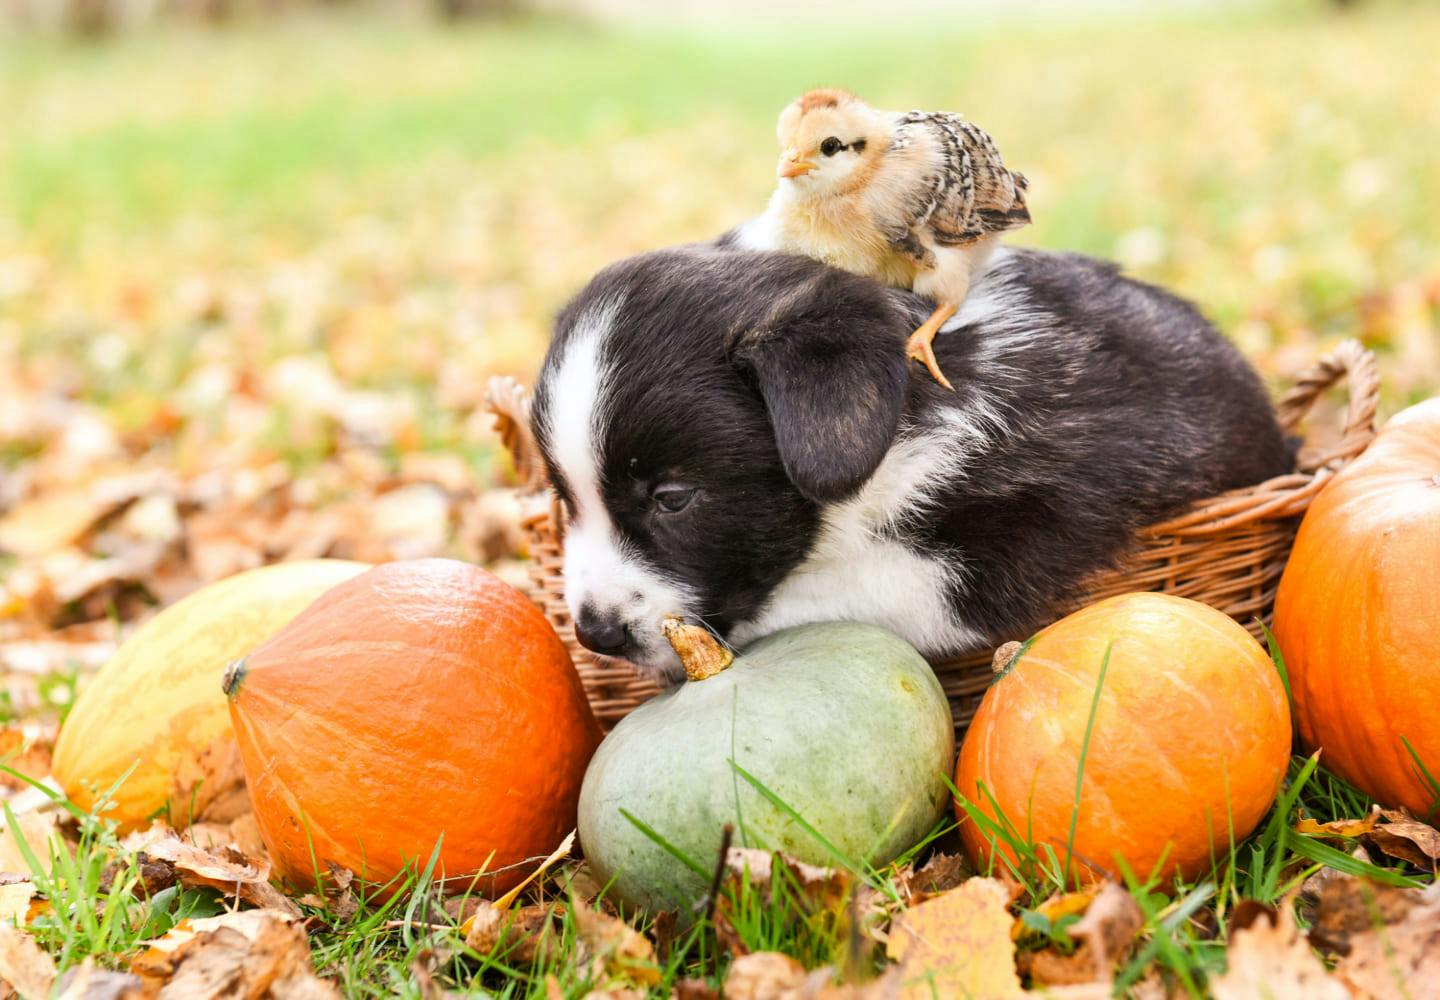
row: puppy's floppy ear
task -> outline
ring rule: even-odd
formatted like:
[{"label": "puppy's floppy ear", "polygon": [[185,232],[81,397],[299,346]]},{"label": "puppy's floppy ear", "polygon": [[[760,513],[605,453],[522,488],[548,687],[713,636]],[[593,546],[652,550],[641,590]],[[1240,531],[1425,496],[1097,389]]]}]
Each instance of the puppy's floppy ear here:
[{"label": "puppy's floppy ear", "polygon": [[908,328],[877,285],[857,276],[829,268],[775,294],[759,323],[736,331],[731,344],[732,360],[752,373],[766,404],[785,471],[802,494],[816,503],[843,500],[858,490],[880,464],[897,432],[905,394],[906,366],[903,344]]}]

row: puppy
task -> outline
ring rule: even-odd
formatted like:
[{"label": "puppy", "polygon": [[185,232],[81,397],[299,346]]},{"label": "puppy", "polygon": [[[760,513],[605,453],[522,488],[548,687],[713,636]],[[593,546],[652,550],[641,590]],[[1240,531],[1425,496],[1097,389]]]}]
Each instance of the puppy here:
[{"label": "puppy", "polygon": [[1186,302],[1082,256],[1004,249],[978,280],[936,352],[956,391],[907,373],[905,337],[931,311],[928,301],[803,257],[698,246],[647,253],[606,268],[561,312],[538,385],[533,410],[535,434],[566,512],[565,591],[580,642],[598,654],[626,660],[661,679],[679,679],[679,663],[658,630],[667,613],[703,622],[734,644],[807,621],[850,619],[887,626],[932,658],[1020,637],[1053,616],[1087,576],[1118,561],[1135,531],[1207,496],[1289,471],[1290,455],[1260,380],[1234,348]]}]

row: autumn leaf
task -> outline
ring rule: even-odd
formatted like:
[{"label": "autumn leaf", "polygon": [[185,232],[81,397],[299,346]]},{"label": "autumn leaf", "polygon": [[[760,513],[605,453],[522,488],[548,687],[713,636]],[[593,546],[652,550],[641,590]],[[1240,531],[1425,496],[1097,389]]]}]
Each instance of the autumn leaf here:
[{"label": "autumn leaf", "polygon": [[26,856],[27,851],[35,856],[48,869],[52,851],[64,851],[68,850],[58,830],[58,814],[53,811],[32,811],[20,812],[15,818],[15,825],[0,828],[0,871],[9,872],[30,873],[30,866]]},{"label": "autumn leaf", "polygon": [[1281,902],[1274,920],[1267,914],[1261,914],[1247,927],[1234,931],[1229,943],[1226,972],[1211,981],[1210,988],[1216,1000],[1275,1000],[1292,997],[1308,1000],[1349,1000],[1348,990],[1330,975],[1297,925],[1291,899]]},{"label": "autumn leaf", "polygon": [[61,976],[57,985],[57,1000],[144,1000],[146,995],[143,981],[134,975],[98,967],[93,958],[87,958],[82,964],[71,969]]},{"label": "autumn leaf", "polygon": [[1351,937],[1348,952],[1336,966],[1335,975],[1361,996],[1379,998],[1398,996],[1416,998],[1435,996],[1440,983],[1440,883],[1429,886],[1399,920],[1371,928]]},{"label": "autumn leaf", "polygon": [[1383,812],[1386,822],[1371,829],[1366,838],[1369,843],[1386,855],[1408,862],[1424,870],[1434,871],[1440,858],[1440,831],[1402,811],[1388,811]]},{"label": "autumn leaf", "polygon": [[486,900],[477,900],[474,911],[459,927],[467,947],[483,957],[501,953],[510,963],[529,964],[545,949],[555,943],[552,934],[552,918],[562,910],[553,904],[538,904],[510,909],[503,909]]},{"label": "autumn leaf", "polygon": [[581,967],[589,966],[595,979],[610,978],[626,980],[648,986],[656,985],[660,980],[660,970],[655,960],[654,948],[649,940],[625,922],[590,906],[574,905],[572,911],[579,944],[577,960]]},{"label": "autumn leaf", "polygon": [[7,924],[0,923],[0,982],[7,983],[23,998],[42,998],[50,996],[56,974],[54,961],[35,941],[28,933]]},{"label": "autumn leaf", "polygon": [[1354,938],[1378,928],[1401,922],[1421,898],[1418,890],[1381,884],[1352,876],[1345,875],[1328,880],[1321,885],[1315,903],[1315,913],[1310,936],[1316,945],[1328,951],[1343,954],[1350,952]]},{"label": "autumn leaf", "polygon": [[801,898],[818,910],[843,905],[853,880],[849,873],[843,870],[811,865],[778,852],[770,852],[750,848],[732,847],[727,852],[725,863],[733,878],[745,880],[759,889],[763,900],[770,900],[776,874],[776,864],[787,874],[789,887],[799,890]]},{"label": "autumn leaf", "polygon": [[724,996],[729,1000],[784,1000],[797,995],[805,986],[808,974],[803,965],[789,956],[776,952],[758,952],[736,958],[727,973],[724,986]]},{"label": "autumn leaf", "polygon": [[1010,898],[1009,889],[997,879],[977,876],[958,887],[902,912],[894,920],[887,949],[888,957],[901,963],[903,979],[902,997],[965,996],[983,1000],[1018,997],[1023,993],[1015,967],[1014,948],[1010,933],[1014,921],[1007,908]]},{"label": "autumn leaf", "polygon": [[1375,826],[1380,816],[1380,810],[1377,805],[1367,816],[1361,819],[1343,819],[1321,823],[1309,818],[1302,819],[1295,827],[1297,833],[1313,836],[1351,838],[1359,837],[1371,831]]},{"label": "autumn leaf", "polygon": [[243,910],[208,918],[184,920],[131,960],[131,971],[148,981],[161,1000],[217,996],[271,997],[277,1000],[337,1000],[339,994],[332,985],[314,975],[306,934],[289,912],[272,910]]},{"label": "autumn leaf", "polygon": [[0,923],[23,926],[27,920],[36,890],[35,884],[28,880],[7,881],[0,885]]},{"label": "autumn leaf", "polygon": [[189,887],[207,886],[261,908],[273,909],[298,917],[300,913],[299,907],[269,883],[269,863],[255,861],[235,848],[227,847],[208,849],[185,843],[172,834],[147,843],[142,851],[147,858],[171,863],[182,885]]},{"label": "autumn leaf", "polygon": [[1081,912],[1079,919],[1065,928],[1068,937],[1078,942],[1078,948],[1067,954],[1052,945],[1041,950],[1021,953],[1021,969],[1036,987],[1071,986],[1112,983],[1117,966],[1127,957],[1144,923],[1143,914],[1128,890],[1115,883],[1106,883],[1089,889],[1053,897],[1036,910],[1053,922]]},{"label": "autumn leaf", "polygon": [[[1087,910],[1099,892],[1100,887],[1096,886],[1073,892],[1053,894],[1030,912],[1041,918],[1046,925],[1054,925],[1066,917],[1079,915]],[[1011,930],[1011,938],[1018,942],[1027,937],[1040,933],[1022,918],[1017,918]]]}]

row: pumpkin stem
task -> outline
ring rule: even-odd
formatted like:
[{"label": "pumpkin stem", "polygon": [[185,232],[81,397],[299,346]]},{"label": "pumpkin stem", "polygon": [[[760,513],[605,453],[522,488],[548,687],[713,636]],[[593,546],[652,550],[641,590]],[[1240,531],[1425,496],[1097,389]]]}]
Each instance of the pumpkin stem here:
[{"label": "pumpkin stem", "polygon": [[1004,673],[1021,649],[1023,644],[1017,641],[1012,641],[1003,644],[995,650],[992,660],[992,671],[998,675]]},{"label": "pumpkin stem", "polygon": [[669,616],[663,621],[662,632],[678,656],[689,680],[700,681],[713,676],[725,670],[733,663],[734,657],[730,650],[721,645],[708,630],[700,626],[686,624],[679,617]]},{"label": "pumpkin stem", "polygon": [[230,663],[226,669],[222,681],[222,690],[225,695],[232,699],[237,695],[247,673],[246,658],[240,658]]}]

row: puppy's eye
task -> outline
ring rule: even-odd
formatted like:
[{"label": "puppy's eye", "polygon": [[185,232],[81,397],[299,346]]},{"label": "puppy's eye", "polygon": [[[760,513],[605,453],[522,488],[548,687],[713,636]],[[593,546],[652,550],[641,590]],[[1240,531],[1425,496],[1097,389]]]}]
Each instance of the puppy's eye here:
[{"label": "puppy's eye", "polygon": [[698,491],[694,488],[665,484],[656,488],[652,496],[657,511],[664,513],[677,513],[689,506]]},{"label": "puppy's eye", "polygon": [[837,137],[832,136],[824,139],[820,146],[820,150],[822,154],[828,157],[833,156],[846,147]]}]

